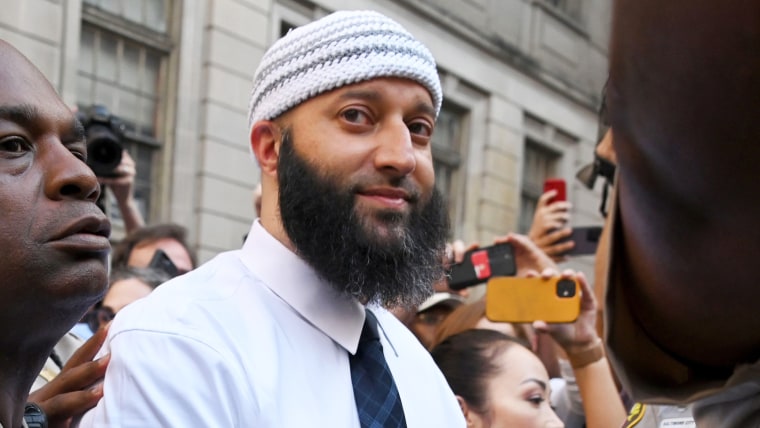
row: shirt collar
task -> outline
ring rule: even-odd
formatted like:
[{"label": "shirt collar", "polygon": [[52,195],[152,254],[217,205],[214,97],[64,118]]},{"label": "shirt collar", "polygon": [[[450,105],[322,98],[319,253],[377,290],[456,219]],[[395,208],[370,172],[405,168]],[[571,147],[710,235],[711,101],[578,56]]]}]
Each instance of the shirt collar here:
[{"label": "shirt collar", "polygon": [[320,277],[312,267],[268,232],[257,219],[253,224],[243,247],[240,258],[244,265],[263,281],[265,285],[303,318],[352,354],[356,352],[365,316],[364,309],[361,303],[354,299],[350,299],[340,295],[332,286]]}]

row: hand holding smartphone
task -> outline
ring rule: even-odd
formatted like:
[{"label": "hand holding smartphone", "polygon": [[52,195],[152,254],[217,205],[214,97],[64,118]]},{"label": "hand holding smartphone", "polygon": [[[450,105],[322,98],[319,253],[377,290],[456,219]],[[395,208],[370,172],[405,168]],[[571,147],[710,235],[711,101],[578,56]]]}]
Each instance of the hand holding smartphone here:
[{"label": "hand holding smartphone", "polygon": [[558,193],[549,201],[550,204],[555,202],[566,201],[567,199],[567,188],[565,180],[561,178],[547,178],[544,183],[543,193],[554,190]]},{"label": "hand holding smartphone", "polygon": [[452,265],[449,276],[449,287],[453,290],[460,290],[477,284],[486,282],[490,278],[496,276],[511,276],[515,275],[517,270],[514,257],[514,250],[510,243],[502,243],[483,248],[474,249],[466,252],[462,262]]},{"label": "hand holding smartphone", "polygon": [[[590,255],[595,253],[601,233],[601,227],[595,226],[589,226],[587,227],[573,227],[571,236],[558,242],[574,241],[574,246],[562,256],[583,255]],[[566,201],[567,195],[566,184],[565,180],[558,178],[547,178],[544,183],[544,193],[554,189],[558,194],[550,200],[550,204],[555,202]]]},{"label": "hand holding smartphone", "polygon": [[529,278],[503,277],[492,278],[488,283],[486,291],[486,317],[490,320],[496,322],[515,322],[522,323],[540,320],[550,323],[567,323],[574,322],[580,314],[581,290],[578,280],[556,276],[549,278],[533,277]]},{"label": "hand holding smartphone", "polygon": [[594,255],[598,246],[602,231],[602,227],[598,226],[587,226],[583,227],[573,227],[571,236],[565,240],[574,241],[574,247],[564,254],[569,256],[574,255]]}]

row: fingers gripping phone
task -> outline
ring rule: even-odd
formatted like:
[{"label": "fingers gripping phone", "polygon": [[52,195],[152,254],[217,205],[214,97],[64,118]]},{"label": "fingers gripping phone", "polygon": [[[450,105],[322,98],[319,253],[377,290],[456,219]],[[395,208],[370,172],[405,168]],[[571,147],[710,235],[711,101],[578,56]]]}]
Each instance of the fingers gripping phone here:
[{"label": "fingers gripping phone", "polygon": [[482,248],[475,249],[469,251],[464,254],[463,262],[452,265],[449,277],[449,287],[454,290],[460,290],[477,284],[486,282],[489,278],[497,276],[512,276],[516,274],[516,267],[514,257],[514,253],[512,245],[508,243],[504,243]]},{"label": "fingers gripping phone", "polygon": [[567,196],[566,183],[564,179],[558,178],[547,178],[544,183],[544,187],[543,191],[545,193],[551,190],[554,190],[558,193],[548,202],[551,203],[558,202],[567,200]]},{"label": "fingers gripping phone", "polygon": [[564,255],[590,255],[595,254],[602,232],[602,227],[598,226],[587,226],[583,227],[573,227],[571,236],[567,240],[573,241],[575,245]]},{"label": "fingers gripping phone", "polygon": [[491,279],[488,283],[486,290],[486,317],[490,320],[496,322],[530,322],[541,320],[550,323],[566,323],[575,321],[580,313],[580,306],[581,290],[577,280],[557,277],[546,279],[537,277],[531,278],[499,277]]}]

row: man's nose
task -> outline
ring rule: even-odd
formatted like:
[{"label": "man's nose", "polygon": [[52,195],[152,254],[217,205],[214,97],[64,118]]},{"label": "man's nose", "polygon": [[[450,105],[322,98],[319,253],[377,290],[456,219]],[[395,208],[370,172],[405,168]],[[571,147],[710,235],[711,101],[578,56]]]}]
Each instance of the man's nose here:
[{"label": "man's nose", "polygon": [[409,130],[404,122],[392,124],[381,131],[378,135],[379,140],[374,159],[376,168],[383,171],[389,171],[398,176],[405,176],[410,174],[416,169],[416,160],[412,138]]},{"label": "man's nose", "polygon": [[76,156],[61,143],[50,141],[51,149],[45,151],[46,155],[43,159],[46,180],[45,187],[46,194],[51,200],[77,199],[95,202],[100,194],[100,186],[94,173],[87,164]]}]

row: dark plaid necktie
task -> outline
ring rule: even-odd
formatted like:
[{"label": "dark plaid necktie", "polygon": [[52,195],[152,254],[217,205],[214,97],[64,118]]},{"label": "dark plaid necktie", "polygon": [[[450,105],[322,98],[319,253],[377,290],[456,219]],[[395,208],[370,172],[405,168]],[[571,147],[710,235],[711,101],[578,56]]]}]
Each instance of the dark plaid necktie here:
[{"label": "dark plaid necktie", "polygon": [[384,357],[378,333],[377,320],[371,311],[366,311],[366,317],[356,354],[349,356],[353,389],[361,427],[366,428],[405,428],[406,424],[400,397],[392,376]]}]

